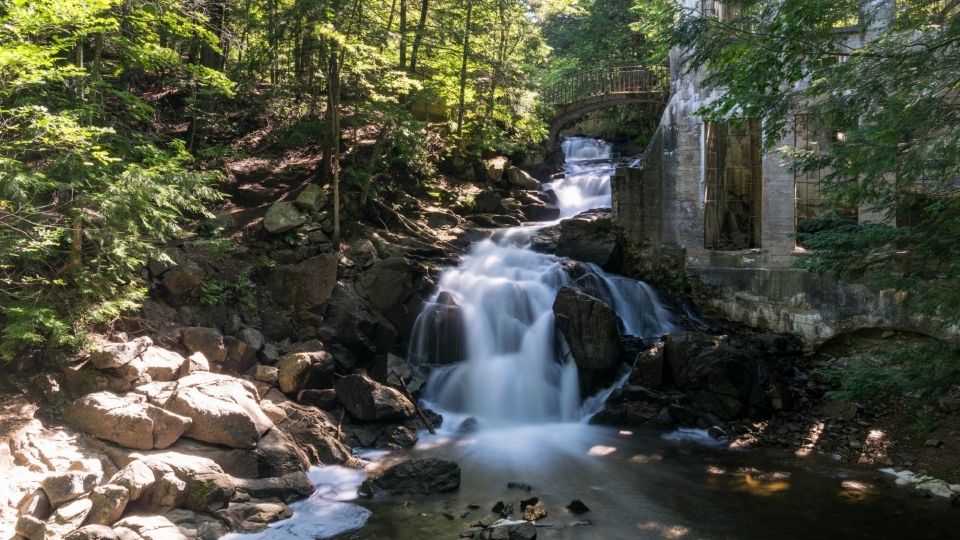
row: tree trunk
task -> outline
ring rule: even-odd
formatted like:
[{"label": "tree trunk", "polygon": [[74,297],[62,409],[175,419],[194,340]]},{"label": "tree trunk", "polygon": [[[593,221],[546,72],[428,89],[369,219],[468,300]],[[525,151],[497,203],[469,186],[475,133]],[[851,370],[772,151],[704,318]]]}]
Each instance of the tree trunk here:
[{"label": "tree trunk", "polygon": [[399,47],[399,68],[402,70],[406,69],[406,35],[407,31],[406,24],[407,4],[407,0],[400,0],[400,11],[399,15],[400,23],[399,34],[400,32]]},{"label": "tree trunk", "polygon": [[467,9],[464,34],[462,62],[461,65],[459,85],[459,101],[457,125],[457,133],[458,143],[462,146],[462,132],[465,108],[465,92],[467,72],[467,64],[469,53],[469,48],[470,28],[472,13],[472,0],[467,0]]},{"label": "tree trunk", "polygon": [[410,62],[410,72],[415,74],[418,55],[425,29],[427,18],[429,0],[422,0],[419,23],[417,28],[412,46]]},{"label": "tree trunk", "polygon": [[331,139],[331,151],[330,158],[333,180],[333,208],[334,230],[332,237],[333,242],[338,243],[340,236],[340,223],[339,208],[340,204],[339,185],[340,120],[340,111],[339,107],[340,95],[340,72],[338,46],[336,40],[330,40],[329,57],[328,102],[328,113],[330,117]]}]

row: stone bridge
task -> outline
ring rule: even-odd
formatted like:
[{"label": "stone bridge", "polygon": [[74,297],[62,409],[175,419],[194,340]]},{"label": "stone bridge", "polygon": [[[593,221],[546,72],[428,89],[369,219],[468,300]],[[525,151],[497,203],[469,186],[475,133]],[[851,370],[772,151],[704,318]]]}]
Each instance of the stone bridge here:
[{"label": "stone bridge", "polygon": [[543,100],[554,107],[554,115],[549,121],[550,128],[546,151],[553,152],[558,134],[565,124],[589,112],[618,105],[637,103],[647,103],[665,106],[669,98],[670,81],[668,68],[664,66],[624,66],[599,69],[578,73],[550,86],[542,91]]}]

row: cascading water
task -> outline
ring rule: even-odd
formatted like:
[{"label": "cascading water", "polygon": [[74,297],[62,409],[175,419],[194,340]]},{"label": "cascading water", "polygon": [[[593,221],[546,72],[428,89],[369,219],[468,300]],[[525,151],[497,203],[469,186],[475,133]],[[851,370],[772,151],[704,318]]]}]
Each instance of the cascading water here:
[{"label": "cascading water", "polygon": [[[438,292],[415,324],[410,361],[430,370],[424,400],[442,411],[476,416],[484,425],[575,421],[595,412],[604,399],[589,399],[581,406],[576,364],[559,359],[552,302],[563,285],[575,285],[608,302],[622,318],[622,333],[643,337],[655,337],[672,330],[669,314],[660,305],[654,292],[641,282],[608,275],[594,265],[586,265],[586,273],[575,281],[564,269],[563,259],[535,252],[525,244],[537,227],[524,227],[506,230],[476,244],[458,267],[445,270],[440,279]],[[566,177],[550,186],[557,193],[563,218],[582,211],[610,205],[610,175],[613,171],[612,145],[603,141],[575,138],[562,142],[567,162]],[[459,305],[459,325],[464,331],[462,362],[446,365],[429,365],[437,354],[437,331],[457,331],[437,325],[438,313],[450,309],[451,300]]]}]

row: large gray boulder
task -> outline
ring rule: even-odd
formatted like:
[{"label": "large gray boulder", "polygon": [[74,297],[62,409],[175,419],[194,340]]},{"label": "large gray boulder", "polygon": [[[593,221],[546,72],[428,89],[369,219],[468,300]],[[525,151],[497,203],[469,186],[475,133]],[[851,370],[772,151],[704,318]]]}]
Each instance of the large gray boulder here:
[{"label": "large gray boulder", "polygon": [[134,533],[140,538],[144,540],[188,540],[188,537],[181,532],[178,526],[163,516],[134,515],[126,517],[114,524],[114,530],[118,533],[118,537],[125,539],[138,537],[124,536],[125,531],[129,531]]},{"label": "large gray boulder", "polygon": [[336,391],[347,412],[356,419],[362,421],[378,421],[403,420],[414,415],[415,411],[414,405],[400,391],[373,381],[366,375],[352,375],[341,378],[336,385]]},{"label": "large gray boulder", "polygon": [[266,213],[263,219],[263,223],[268,232],[275,234],[285,232],[304,224],[306,220],[295,207],[285,202],[280,201],[273,204]]},{"label": "large gray boulder", "polygon": [[324,190],[319,186],[315,184],[308,184],[304,189],[297,197],[294,203],[300,209],[316,212],[323,208],[327,203],[328,198]]},{"label": "large gray boulder", "polygon": [[184,415],[162,409],[147,402],[145,396],[134,394],[121,396],[108,392],[97,392],[83,397],[75,401],[66,408],[62,414],[62,419],[80,429],[98,438],[114,442],[124,447],[142,450],[166,448],[175,442],[192,424],[192,420]]},{"label": "large gray boulder", "polygon": [[518,167],[512,166],[506,169],[508,179],[511,185],[524,190],[540,190],[540,182]]},{"label": "large gray boulder", "polygon": [[637,359],[629,379],[630,384],[656,389],[660,387],[663,381],[664,361],[664,343],[658,343],[651,348],[638,355]]},{"label": "large gray boulder", "polygon": [[326,314],[323,329],[335,337],[339,344],[361,363],[371,363],[378,354],[384,354],[393,348],[400,335],[395,325],[367,301],[358,294],[352,283],[342,282],[336,284],[331,295]]},{"label": "large gray boulder", "polygon": [[377,476],[364,481],[359,491],[367,496],[400,495],[427,495],[448,492],[459,488],[460,484],[461,471],[457,462],[441,460],[434,458],[404,461],[387,469]]},{"label": "large gray boulder", "polygon": [[272,522],[291,517],[294,513],[286,504],[273,502],[252,501],[244,503],[232,503],[228,508],[216,511],[215,516],[227,525],[231,530],[241,533],[255,533],[264,530]]},{"label": "large gray boulder", "polygon": [[338,255],[331,253],[326,253],[311,258],[294,265],[279,265],[270,272],[267,278],[266,285],[274,300],[283,307],[298,310],[309,310],[322,314],[325,309],[337,280],[337,273]]},{"label": "large gray boulder", "polygon": [[535,540],[537,536],[536,526],[531,521],[504,521],[493,524],[488,528],[480,531],[478,538],[481,540]]},{"label": "large gray boulder", "polygon": [[404,335],[409,332],[417,315],[420,302],[411,302],[412,297],[424,286],[425,267],[415,261],[401,257],[393,257],[375,263],[360,276],[356,283],[356,290],[358,294],[379,309],[398,329]]},{"label": "large gray boulder", "polygon": [[253,449],[264,434],[273,427],[273,423],[264,413],[259,404],[259,395],[252,383],[229,376],[203,372],[197,372],[178,381],[164,404],[164,409],[179,415],[191,418],[192,422],[184,435],[201,441],[238,448]]},{"label": "large gray boulder", "polygon": [[618,328],[619,318],[614,310],[602,300],[586,294],[565,285],[560,290],[553,305],[553,310],[559,328],[569,346],[578,368],[592,370],[603,370],[618,366],[624,360],[624,352]]},{"label": "large gray boulder", "polygon": [[147,373],[147,365],[143,360],[142,356],[152,345],[152,340],[148,337],[141,337],[125,343],[108,343],[100,345],[90,352],[90,360],[92,365],[98,369],[105,370],[116,370],[120,377],[128,381],[132,381],[141,377]]},{"label": "large gray boulder", "polygon": [[152,471],[156,482],[144,488],[137,500],[128,503],[129,514],[161,514],[173,508],[180,507],[199,512],[209,513],[224,507],[237,493],[237,481],[212,460],[201,456],[167,450],[167,451],[131,456],[140,460]]},{"label": "large gray boulder", "polygon": [[110,525],[119,519],[123,513],[130,499],[130,494],[128,489],[118,485],[109,484],[99,487],[93,490],[90,495],[91,507],[86,519],[86,524],[103,525]]},{"label": "large gray boulder", "polygon": [[50,505],[54,508],[59,507],[64,503],[75,499],[95,488],[101,479],[101,475],[95,472],[81,471],[68,471],[63,473],[52,474],[41,481],[41,487],[46,495]]},{"label": "large gray boulder", "polygon": [[618,236],[611,230],[612,222],[608,211],[587,211],[561,222],[561,231],[555,252],[557,256],[570,258],[578,261],[596,264],[606,270],[618,270],[622,255],[622,247]]},{"label": "large gray boulder", "polygon": [[150,347],[140,356],[146,367],[146,372],[153,381],[159,381],[164,382],[176,380],[178,378],[180,369],[185,359],[178,353],[158,347]]}]

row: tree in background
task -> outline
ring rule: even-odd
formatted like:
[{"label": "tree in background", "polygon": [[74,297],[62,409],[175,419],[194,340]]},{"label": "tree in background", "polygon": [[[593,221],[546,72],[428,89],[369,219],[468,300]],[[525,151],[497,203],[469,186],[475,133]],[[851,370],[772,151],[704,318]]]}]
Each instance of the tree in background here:
[{"label": "tree in background", "polygon": [[[800,237],[810,251],[799,265],[818,272],[834,272],[847,279],[868,278],[875,286],[900,291],[913,315],[934,317],[941,330],[960,325],[960,101],[960,20],[957,1],[921,0],[864,3],[859,0],[732,0],[723,4],[725,16],[701,17],[697,10],[681,9],[671,2],[659,0],[637,4],[648,24],[649,34],[665,46],[679,47],[686,53],[686,65],[704,69],[704,84],[724,90],[721,97],[705,105],[698,113],[711,120],[752,117],[763,118],[763,136],[767,151],[778,146],[799,113],[826,132],[824,148],[816,152],[792,148],[780,148],[798,172],[823,170],[821,191],[836,209],[858,207],[883,216],[878,221],[851,222],[829,212]],[[942,389],[944,382],[960,380],[960,354],[954,346],[944,345],[932,350],[899,350],[895,356],[902,369],[880,369],[863,364],[846,381],[848,392],[910,391],[926,397]]]}]

